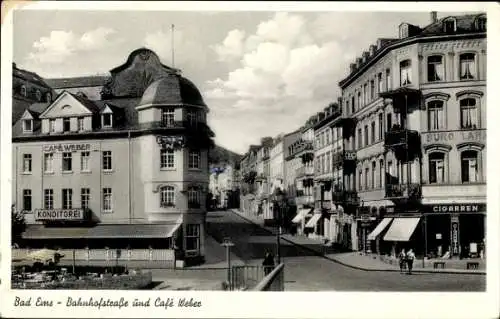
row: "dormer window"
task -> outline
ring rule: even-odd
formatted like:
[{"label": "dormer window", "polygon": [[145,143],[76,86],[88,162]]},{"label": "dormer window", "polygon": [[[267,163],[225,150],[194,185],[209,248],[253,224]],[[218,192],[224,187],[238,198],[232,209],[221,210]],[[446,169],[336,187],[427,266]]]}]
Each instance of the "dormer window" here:
[{"label": "dormer window", "polygon": [[111,128],[112,126],[112,114],[108,113],[104,114],[102,114],[102,127],[105,128]]},{"label": "dormer window", "polygon": [[453,18],[449,18],[444,21],[444,32],[449,33],[457,32],[456,31],[456,20]]},{"label": "dormer window", "polygon": [[26,133],[31,133],[33,130],[33,120],[31,119],[27,119],[23,120],[23,132]]},{"label": "dormer window", "polygon": [[42,98],[42,94],[40,90],[36,90],[35,94],[37,102],[41,102]]},{"label": "dormer window", "polygon": [[407,38],[408,36],[408,25],[406,24],[401,24],[399,28],[399,35],[400,39]]},{"label": "dormer window", "polygon": [[51,93],[46,93],[45,96],[45,101],[49,103],[52,102],[52,98]]},{"label": "dormer window", "polygon": [[478,31],[486,31],[487,24],[486,22],[486,18],[485,16],[481,16],[477,19],[476,23],[476,27]]},{"label": "dormer window", "polygon": [[27,96],[27,90],[25,85],[22,85],[20,91],[21,95],[25,97]]},{"label": "dormer window", "polygon": [[70,118],[64,118],[63,121],[63,132],[69,132],[71,128],[71,123]]}]

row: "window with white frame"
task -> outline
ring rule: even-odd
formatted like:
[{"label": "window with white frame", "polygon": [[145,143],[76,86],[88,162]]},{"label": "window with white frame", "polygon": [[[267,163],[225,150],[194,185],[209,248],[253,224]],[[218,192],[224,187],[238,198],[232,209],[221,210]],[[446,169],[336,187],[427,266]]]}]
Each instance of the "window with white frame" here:
[{"label": "window with white frame", "polygon": [[330,143],[330,132],[328,129],[326,132],[325,130],[326,140],[326,145],[329,145]]},{"label": "window with white frame", "polygon": [[161,117],[162,125],[165,126],[170,127],[174,125],[174,115],[175,109],[173,108],[163,108],[162,111]]},{"label": "window with white frame", "polygon": [[362,105],[361,91],[359,91],[358,94],[358,100],[357,102],[358,108],[361,108],[363,104]]},{"label": "window with white frame", "polygon": [[191,252],[198,252],[200,248],[200,230],[201,228],[199,224],[187,224],[186,227],[186,251]]},{"label": "window with white frame", "polygon": [[331,170],[330,152],[327,152],[326,155],[326,171],[328,174]]},{"label": "window with white frame", "polygon": [[383,186],[383,179],[385,178],[384,173],[385,173],[384,168],[384,161],[385,160],[381,159],[379,161],[379,177],[378,181],[379,181],[378,185],[381,189]]},{"label": "window with white frame", "polygon": [[434,184],[445,183],[445,154],[441,152],[433,152],[429,154],[429,183]]},{"label": "window with white frame", "polygon": [[103,188],[103,197],[102,195],[103,201],[103,205],[102,205],[104,213],[105,212],[111,212],[113,209],[112,193],[112,189],[110,188]]},{"label": "window with white frame", "polygon": [[375,121],[372,121],[371,126],[371,142],[372,144],[375,143],[376,139],[376,126]]},{"label": "window with white frame", "polygon": [[364,185],[365,189],[368,189],[369,187],[369,168],[367,168],[369,167],[365,168],[364,181]]},{"label": "window with white frame", "polygon": [[411,84],[412,75],[411,64],[411,60],[405,60],[400,62],[400,85],[403,86]]},{"label": "window with white frame", "polygon": [[358,185],[358,189],[361,190],[363,189],[362,178],[363,172],[362,174],[362,169],[360,169],[358,175],[359,173]]},{"label": "window with white frame", "polygon": [[110,113],[106,113],[102,114],[102,127],[105,128],[111,128],[112,126],[112,114]]},{"label": "window with white frame", "polygon": [[70,118],[63,118],[63,132],[69,132],[71,129],[71,122]]},{"label": "window with white frame", "polygon": [[486,17],[484,16],[482,16],[477,19],[477,29],[480,31],[486,31],[487,25]]},{"label": "window with white frame", "polygon": [[201,167],[201,155],[200,151],[195,150],[191,150],[189,151],[188,162],[188,168],[191,169],[200,169]]},{"label": "window with white frame", "polygon": [[160,150],[160,168],[163,169],[170,169],[175,168],[175,154],[173,149],[166,149],[164,148]]},{"label": "window with white frame", "polygon": [[53,166],[54,160],[54,154],[52,153],[44,153],[44,172],[47,173],[53,173],[54,171],[54,164]]},{"label": "window with white frame", "polygon": [[435,56],[430,56],[428,57],[427,68],[427,78],[428,82],[432,82],[445,80],[444,79],[444,70],[443,57],[439,55],[433,55]]},{"label": "window with white frame", "polygon": [[72,153],[70,152],[64,152],[62,155],[62,171],[65,172],[71,172],[72,170]]},{"label": "window with white frame", "polygon": [[103,170],[107,171],[111,171],[112,169],[112,152],[110,151],[103,151]]},{"label": "window with white frame", "polygon": [[460,101],[460,109],[461,129],[476,129],[478,126],[478,111],[476,103],[476,99],[472,98],[465,98]]},{"label": "window with white frame", "polygon": [[83,131],[84,129],[84,117],[79,117],[77,121],[78,125],[77,129],[79,130],[77,131]]},{"label": "window with white frame", "polygon": [[160,190],[160,207],[175,207],[175,191],[173,186],[162,186]]},{"label": "window with white frame", "polygon": [[81,208],[83,209],[87,209],[89,208],[90,196],[90,188],[82,188],[81,191]]},{"label": "window with white frame", "polygon": [[90,152],[88,151],[84,151],[86,152],[81,152],[80,163],[81,161],[81,168],[80,168],[82,172],[88,172],[90,171],[90,167],[89,163],[90,159]]},{"label": "window with white frame", "polygon": [[390,69],[386,69],[386,91],[388,91],[392,89],[392,86],[391,73]]},{"label": "window with white frame", "polygon": [[378,93],[384,92],[383,91],[383,84],[382,73],[380,73],[382,72],[378,73],[377,77],[378,87]]},{"label": "window with white frame", "polygon": [[461,154],[461,177],[462,183],[479,182],[478,169],[478,151],[463,151]]},{"label": "window with white frame", "polygon": [[201,204],[200,197],[200,192],[198,188],[196,187],[189,187],[188,190],[187,194],[188,196],[188,208],[200,208],[200,202]]},{"label": "window with white frame", "polygon": [[459,60],[460,58],[460,79],[463,80],[468,80],[475,79],[476,77],[476,73],[475,54],[473,53],[465,53],[460,55]]},{"label": "window with white frame", "polygon": [[50,119],[49,122],[49,131],[50,133],[54,133],[55,132],[56,124],[56,120],[54,119]]},{"label": "window with white frame", "polygon": [[53,189],[45,189],[44,192],[44,209],[53,209],[54,207],[54,193]]},{"label": "window with white frame", "polygon": [[186,117],[187,121],[189,125],[193,126],[197,125],[198,121],[198,112],[195,110],[187,110]]},{"label": "window with white frame", "polygon": [[23,154],[23,173],[31,173],[32,171],[32,155],[30,154]]},{"label": "window with white frame", "polygon": [[444,130],[444,103],[443,101],[435,100],[436,101],[431,101],[427,103],[428,109],[428,129],[429,131],[433,131]]},{"label": "window with white frame", "polygon": [[363,101],[364,105],[367,105],[368,103],[368,85],[366,82],[363,87]]},{"label": "window with white frame", "polygon": [[31,189],[24,189],[23,192],[23,210],[27,211],[31,211],[32,209],[32,193]]},{"label": "window with white frame", "polygon": [[23,132],[26,133],[33,132],[33,120],[31,119],[26,119],[22,121],[23,125]]},{"label": "window with white frame", "polygon": [[62,209],[71,209],[73,208],[72,201],[73,194],[72,189],[63,189],[62,192]]}]

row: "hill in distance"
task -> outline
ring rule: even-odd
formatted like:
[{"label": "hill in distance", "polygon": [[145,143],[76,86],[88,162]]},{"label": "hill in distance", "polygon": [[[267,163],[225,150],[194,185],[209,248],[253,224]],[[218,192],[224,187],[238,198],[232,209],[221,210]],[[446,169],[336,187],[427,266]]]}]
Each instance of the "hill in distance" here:
[{"label": "hill in distance", "polygon": [[238,154],[218,145],[215,145],[209,152],[209,163],[210,165],[214,165],[224,163],[228,163],[234,165],[238,165],[242,157],[242,155]]}]

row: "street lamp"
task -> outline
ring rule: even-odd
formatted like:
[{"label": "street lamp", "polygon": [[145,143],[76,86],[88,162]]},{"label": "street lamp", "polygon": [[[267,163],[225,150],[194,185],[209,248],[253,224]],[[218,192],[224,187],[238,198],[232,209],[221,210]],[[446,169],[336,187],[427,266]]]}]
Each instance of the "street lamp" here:
[{"label": "street lamp", "polygon": [[231,269],[231,265],[230,252],[231,247],[235,245],[233,244],[235,243],[231,242],[230,238],[224,238],[224,242],[220,245],[223,246],[226,248],[226,256],[228,269],[227,272],[227,279],[230,291],[231,289],[232,291]]}]

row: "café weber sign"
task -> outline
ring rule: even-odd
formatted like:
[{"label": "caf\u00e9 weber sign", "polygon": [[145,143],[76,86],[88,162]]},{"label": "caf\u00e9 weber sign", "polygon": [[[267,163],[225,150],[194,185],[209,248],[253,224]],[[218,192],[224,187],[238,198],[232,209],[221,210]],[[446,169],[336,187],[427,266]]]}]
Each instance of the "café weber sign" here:
[{"label": "caf\u00e9 weber sign", "polygon": [[48,210],[44,209],[35,210],[35,220],[46,221],[59,221],[84,220],[84,213],[82,209],[56,209]]},{"label": "caf\u00e9 weber sign", "polygon": [[55,152],[55,153],[60,152],[69,152],[86,151],[90,151],[92,145],[87,143],[83,144],[79,143],[77,144],[58,144],[44,145],[43,147],[43,151],[48,153]]}]

